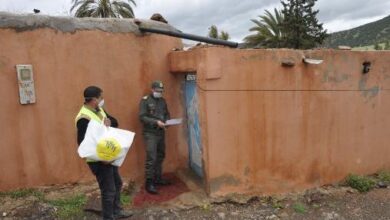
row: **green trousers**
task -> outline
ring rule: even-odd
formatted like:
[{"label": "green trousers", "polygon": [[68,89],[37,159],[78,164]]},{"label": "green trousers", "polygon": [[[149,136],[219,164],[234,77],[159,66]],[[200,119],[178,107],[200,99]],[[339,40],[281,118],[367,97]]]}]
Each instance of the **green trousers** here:
[{"label": "green trousers", "polygon": [[162,177],[162,166],[165,156],[165,134],[144,133],[144,139],[146,146],[146,150],[145,171],[145,175],[146,181],[153,181]]}]

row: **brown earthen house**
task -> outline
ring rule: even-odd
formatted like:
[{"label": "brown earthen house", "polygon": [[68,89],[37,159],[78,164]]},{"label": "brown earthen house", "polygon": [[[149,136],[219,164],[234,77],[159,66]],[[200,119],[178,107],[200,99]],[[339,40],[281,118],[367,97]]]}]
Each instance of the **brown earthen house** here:
[{"label": "brown earthen house", "polygon": [[[233,49],[221,47],[196,48],[188,51],[174,51],[182,48],[182,40],[162,35],[140,33],[133,20],[101,19],[79,19],[0,13],[0,120],[2,124],[0,135],[0,191],[27,187],[85,181],[94,179],[77,153],[76,134],[74,118],[83,101],[82,92],[87,85],[97,85],[104,89],[106,105],[112,115],[117,117],[121,128],[137,132],[136,139],[120,172],[125,178],[143,181],[144,145],[141,136],[141,125],[138,119],[138,106],[140,98],[148,93],[150,82],[155,79],[163,80],[167,86],[165,95],[173,117],[181,117],[186,120],[182,125],[170,128],[167,133],[167,158],[164,165],[167,172],[174,172],[181,169],[191,169],[203,179],[205,190],[211,195],[221,195],[234,192],[267,194],[293,191],[339,181],[350,173],[367,174],[390,166],[389,132],[390,128],[390,51],[364,52],[329,50],[314,50],[310,51],[258,49]],[[24,105],[20,103],[18,79],[15,66],[21,64],[32,64],[36,103]],[[173,30],[168,24],[152,21],[142,21],[151,27]],[[321,64],[315,65],[302,62],[303,57],[324,60]],[[368,73],[363,73],[363,65],[366,61],[371,65]],[[292,66],[281,65],[287,59]]]}]

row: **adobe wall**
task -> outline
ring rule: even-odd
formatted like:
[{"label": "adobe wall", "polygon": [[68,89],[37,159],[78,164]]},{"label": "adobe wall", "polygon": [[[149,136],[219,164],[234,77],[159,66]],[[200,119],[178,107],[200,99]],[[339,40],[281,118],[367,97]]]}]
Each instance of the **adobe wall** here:
[{"label": "adobe wall", "polygon": [[[364,52],[327,50],[300,51],[283,49],[277,50],[241,50],[217,47],[211,47],[170,53],[170,70],[177,73],[196,72],[199,100],[200,124],[202,132],[203,160],[208,192],[212,195],[221,195],[235,192],[268,194],[289,192],[341,181],[348,173],[369,174],[383,168],[390,168],[389,132],[390,128],[390,51]],[[318,65],[306,64],[301,61],[303,57],[323,59],[323,63]],[[362,73],[364,61],[371,61],[371,70],[366,75]],[[286,67],[281,65],[285,60],[296,64],[292,67]]]},{"label": "adobe wall", "polygon": [[[141,124],[138,119],[138,108],[140,99],[150,92],[150,82],[155,79],[164,80],[166,87],[165,95],[173,117],[183,117],[182,85],[183,77],[169,74],[168,53],[174,48],[182,48],[181,40],[159,35],[144,35],[139,32],[132,19],[81,19],[0,13],[0,98],[1,102],[0,119],[2,126],[0,134],[0,162],[0,190],[5,190],[51,184],[58,184],[90,180],[94,178],[83,160],[78,157],[74,119],[83,103],[83,89],[90,85],[97,85],[104,90],[107,111],[118,119],[121,128],[136,131],[135,141],[121,170],[125,182],[129,179],[142,180],[144,169],[144,144],[142,139]],[[167,156],[164,166],[168,172],[187,166],[188,154],[185,130],[180,125],[169,129],[167,133]],[[20,105],[15,64],[33,64],[37,103],[29,105]],[[167,29],[174,29],[162,23],[150,21],[143,21],[144,25]]]}]

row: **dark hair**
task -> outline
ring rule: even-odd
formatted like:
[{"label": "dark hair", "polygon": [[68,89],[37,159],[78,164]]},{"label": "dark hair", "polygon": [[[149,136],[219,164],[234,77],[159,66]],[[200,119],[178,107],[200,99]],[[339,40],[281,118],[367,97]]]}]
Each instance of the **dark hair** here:
[{"label": "dark hair", "polygon": [[102,92],[103,92],[103,90],[96,86],[91,86],[87,87],[84,91],[84,98],[86,103],[90,102],[93,98],[98,98],[100,97]]}]

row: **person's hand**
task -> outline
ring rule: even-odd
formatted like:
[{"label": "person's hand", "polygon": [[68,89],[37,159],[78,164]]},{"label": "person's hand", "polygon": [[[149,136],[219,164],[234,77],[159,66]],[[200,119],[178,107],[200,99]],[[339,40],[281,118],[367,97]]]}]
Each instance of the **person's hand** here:
[{"label": "person's hand", "polygon": [[161,122],[163,121],[158,120],[157,123],[157,125],[161,128],[165,128],[165,123]]},{"label": "person's hand", "polygon": [[111,125],[111,120],[107,118],[104,118],[104,122],[105,126],[106,126],[110,127]]}]

